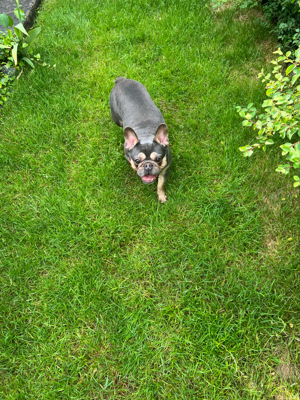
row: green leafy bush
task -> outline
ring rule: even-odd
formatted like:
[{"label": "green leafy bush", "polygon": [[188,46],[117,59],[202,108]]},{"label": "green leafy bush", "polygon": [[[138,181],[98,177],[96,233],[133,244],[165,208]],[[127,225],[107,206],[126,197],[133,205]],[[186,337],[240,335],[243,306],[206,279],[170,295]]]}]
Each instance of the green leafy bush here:
[{"label": "green leafy bush", "polygon": [[[19,4],[19,0],[16,0],[16,5],[15,14],[19,20],[19,24],[14,27],[14,33],[8,29],[7,32],[7,37],[5,41],[5,35],[3,42],[0,46],[1,49],[8,49],[11,53],[12,58],[16,67],[19,63],[19,65],[23,66],[25,62],[34,68],[34,65],[28,54],[28,48],[38,35],[40,34],[41,28],[34,29],[27,32],[22,23],[25,19],[25,14],[20,8]],[[0,14],[0,22],[6,29],[13,26],[13,21],[11,17],[5,14]],[[11,60],[8,56],[7,60]]]},{"label": "green leafy bush", "polygon": [[[300,75],[300,47],[294,52],[289,51],[284,55],[280,49],[273,53],[280,55],[277,60],[271,61],[275,66],[271,74],[265,75],[263,71],[259,75],[266,84],[266,92],[268,99],[263,102],[262,106],[265,110],[264,113],[257,115],[259,113],[252,103],[245,107],[237,107],[240,116],[244,118],[243,126],[251,126],[259,132],[256,138],[256,143],[240,147],[240,151],[247,157],[251,156],[256,148],[265,150],[268,145],[274,144],[272,137],[278,136],[289,141],[280,146],[282,150],[282,155],[285,156],[288,163],[277,167],[276,171],[284,174],[288,174],[291,168],[300,169],[300,139],[290,143],[295,136],[300,136],[300,85],[296,85],[298,79]],[[300,186],[300,177],[294,176],[295,181],[294,186]],[[281,71],[284,64],[288,65],[284,75]]]},{"label": "green leafy bush", "polygon": [[[14,78],[14,73],[8,73],[5,71],[9,71],[13,68],[22,68],[27,64],[32,68],[34,68],[33,60],[29,54],[28,48],[39,34],[42,28],[36,28],[27,32],[22,23],[25,19],[25,15],[19,4],[19,0],[16,0],[16,8],[14,12],[20,22],[17,25],[13,27],[13,19],[8,15],[4,14],[0,14],[0,24],[7,29],[7,33],[0,32],[0,67],[1,65],[0,74],[0,107],[6,101],[9,94],[9,88]],[[13,32],[8,28],[12,26],[14,30]]]},{"label": "green leafy bush", "polygon": [[223,8],[232,8],[237,10],[240,9],[252,8],[257,6],[261,3],[260,2],[259,0],[211,0],[211,4],[214,10],[219,10]]},{"label": "green leafy bush", "polygon": [[296,48],[294,36],[298,36],[298,43],[300,40],[300,35],[299,31],[300,23],[300,0],[211,0],[212,7],[217,10],[228,7],[238,10],[246,9],[250,9],[261,5],[265,18],[259,18],[261,24],[268,27],[272,33],[274,33],[281,44],[281,47],[285,50]]},{"label": "green leafy bush", "polygon": [[273,26],[272,30],[278,39],[281,43],[284,49],[291,49],[293,46],[293,37],[300,26],[300,12],[299,1],[293,0],[261,0],[263,8],[264,14],[267,20],[271,22]]}]

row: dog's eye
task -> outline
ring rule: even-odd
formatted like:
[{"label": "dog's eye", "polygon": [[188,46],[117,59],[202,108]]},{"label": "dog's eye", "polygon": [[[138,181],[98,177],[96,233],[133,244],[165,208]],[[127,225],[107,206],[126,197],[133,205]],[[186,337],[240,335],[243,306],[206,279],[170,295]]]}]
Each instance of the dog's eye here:
[{"label": "dog's eye", "polygon": [[160,163],[162,159],[163,158],[159,156],[157,157],[156,158],[156,162]]},{"label": "dog's eye", "polygon": [[137,166],[140,162],[140,160],[139,159],[135,159],[134,161],[136,165],[137,163]]}]

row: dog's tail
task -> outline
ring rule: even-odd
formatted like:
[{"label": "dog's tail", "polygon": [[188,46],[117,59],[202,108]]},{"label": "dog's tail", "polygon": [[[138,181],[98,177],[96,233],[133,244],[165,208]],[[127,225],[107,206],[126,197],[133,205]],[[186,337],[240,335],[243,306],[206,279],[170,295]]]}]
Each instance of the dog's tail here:
[{"label": "dog's tail", "polygon": [[121,81],[125,80],[127,78],[123,77],[118,77],[117,79],[116,77],[115,84],[116,84]]}]

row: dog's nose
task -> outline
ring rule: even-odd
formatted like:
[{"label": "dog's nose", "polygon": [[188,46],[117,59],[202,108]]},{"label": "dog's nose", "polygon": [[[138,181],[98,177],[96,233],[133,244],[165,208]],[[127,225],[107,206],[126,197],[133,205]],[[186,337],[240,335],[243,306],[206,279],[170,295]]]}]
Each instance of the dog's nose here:
[{"label": "dog's nose", "polygon": [[147,161],[144,165],[144,169],[148,172],[152,170],[153,167],[152,163],[148,162]]}]

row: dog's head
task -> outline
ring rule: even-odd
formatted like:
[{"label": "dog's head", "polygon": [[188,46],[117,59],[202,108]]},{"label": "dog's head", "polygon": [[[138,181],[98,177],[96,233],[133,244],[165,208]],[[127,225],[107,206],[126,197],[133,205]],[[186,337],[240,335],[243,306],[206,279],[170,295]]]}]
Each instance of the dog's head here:
[{"label": "dog's head", "polygon": [[169,144],[168,137],[168,129],[166,124],[160,124],[157,130],[152,143],[141,143],[138,139],[133,129],[129,127],[124,128],[125,146],[127,156],[132,167],[137,173],[144,183],[149,184],[153,183],[162,170],[167,166],[167,148]]}]

